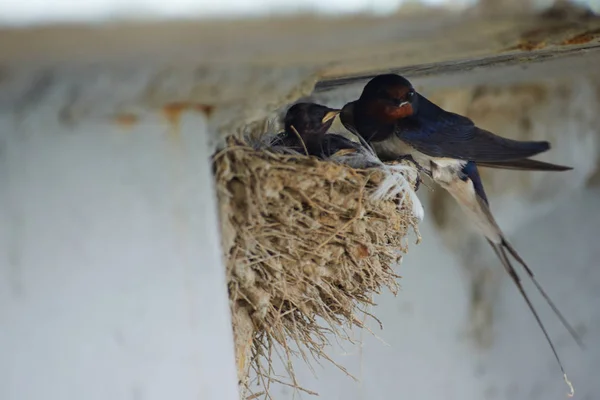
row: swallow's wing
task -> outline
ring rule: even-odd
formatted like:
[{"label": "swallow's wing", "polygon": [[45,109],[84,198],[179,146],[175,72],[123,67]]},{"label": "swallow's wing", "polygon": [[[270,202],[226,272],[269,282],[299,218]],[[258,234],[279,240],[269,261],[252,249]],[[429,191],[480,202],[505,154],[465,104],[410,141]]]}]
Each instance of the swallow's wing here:
[{"label": "swallow's wing", "polygon": [[[475,162],[469,161],[463,167],[461,172],[471,181],[476,196],[478,200],[483,200],[487,206],[487,207],[482,210],[485,211],[489,206],[489,202],[486,194],[484,188],[482,180]],[[487,219],[499,230],[491,213],[486,213]]]},{"label": "swallow's wing", "polygon": [[327,158],[340,151],[344,150],[348,153],[353,151],[356,152],[361,150],[362,146],[358,143],[354,142],[347,138],[341,135],[335,134],[325,134],[320,138],[319,143],[319,148],[320,156]]},{"label": "swallow's wing", "polygon": [[519,160],[506,161],[488,162],[477,162],[478,166],[491,168],[513,170],[520,170],[543,171],[565,171],[572,170],[572,167],[564,166],[535,160],[527,159],[521,159]]},{"label": "swallow's wing", "polygon": [[418,112],[415,116],[399,120],[396,125],[396,134],[403,141],[426,155],[433,157],[453,158],[478,162],[508,161],[530,157],[548,150],[551,146],[545,141],[517,141],[501,137],[483,129],[476,127],[469,118],[445,111],[422,96],[418,95]]}]

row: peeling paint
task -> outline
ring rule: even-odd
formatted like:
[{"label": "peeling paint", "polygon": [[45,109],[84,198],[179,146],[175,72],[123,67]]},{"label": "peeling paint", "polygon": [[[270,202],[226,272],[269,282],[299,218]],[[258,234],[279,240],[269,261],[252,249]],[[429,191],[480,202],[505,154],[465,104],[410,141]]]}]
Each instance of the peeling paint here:
[{"label": "peeling paint", "polygon": [[194,105],[194,109],[199,112],[205,114],[207,118],[210,118],[215,109],[215,106],[211,105],[197,103],[197,104]]},{"label": "peeling paint", "polygon": [[184,111],[193,110],[204,114],[208,117],[210,117],[214,110],[214,106],[205,104],[185,101],[180,102],[174,102],[164,105],[162,109],[165,116],[172,124],[177,124],[181,115]]},{"label": "peeling paint", "polygon": [[544,41],[523,40],[515,46],[509,48],[506,50],[514,50],[529,51],[542,49],[546,47],[547,43]]},{"label": "peeling paint", "polygon": [[576,35],[562,42],[561,44],[566,45],[571,45],[584,44],[589,42],[595,39],[597,37],[591,32],[584,32],[584,33]]},{"label": "peeling paint", "polygon": [[135,124],[139,122],[139,117],[136,115],[132,113],[121,113],[123,114],[118,114],[114,117],[114,121],[119,125],[125,128],[132,128]]},{"label": "peeling paint", "polygon": [[180,122],[181,114],[189,108],[189,103],[171,103],[164,106],[162,110],[165,117],[169,123],[171,127],[170,132],[171,136],[175,138],[179,138],[180,132]]},{"label": "peeling paint", "polygon": [[162,109],[163,114],[171,126],[171,134],[177,137],[179,136],[180,122],[182,113],[190,110],[204,114],[208,119],[213,112],[215,107],[213,106],[200,103],[185,101],[175,102],[169,103],[163,106]]}]

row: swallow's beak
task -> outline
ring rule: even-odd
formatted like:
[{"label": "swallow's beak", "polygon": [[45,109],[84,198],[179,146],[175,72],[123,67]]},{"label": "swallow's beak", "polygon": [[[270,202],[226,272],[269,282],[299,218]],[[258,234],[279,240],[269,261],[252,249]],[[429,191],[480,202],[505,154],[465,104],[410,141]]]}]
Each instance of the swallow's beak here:
[{"label": "swallow's beak", "polygon": [[342,110],[332,110],[334,111],[329,111],[323,118],[321,122],[324,124],[329,121],[335,118],[341,111]]}]

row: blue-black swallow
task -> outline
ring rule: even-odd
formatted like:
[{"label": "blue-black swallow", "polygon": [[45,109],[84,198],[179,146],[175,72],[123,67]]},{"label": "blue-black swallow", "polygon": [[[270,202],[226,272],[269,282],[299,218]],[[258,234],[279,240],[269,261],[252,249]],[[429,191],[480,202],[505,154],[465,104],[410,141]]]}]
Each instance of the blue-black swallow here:
[{"label": "blue-black swallow", "polygon": [[401,76],[393,74],[378,75],[367,83],[359,99],[344,106],[340,115],[341,121],[348,130],[362,137],[373,146],[379,157],[384,161],[396,159],[400,156],[411,156],[424,162],[431,158],[437,158],[439,163],[446,159],[451,162],[457,160],[474,161],[480,166],[508,169],[565,171],[572,168],[533,160],[527,158],[549,150],[551,145],[546,141],[521,141],[504,138],[476,126],[469,118],[444,110],[416,92],[409,81]]},{"label": "blue-black swallow", "polygon": [[407,79],[397,75],[390,74],[377,76],[368,83],[359,99],[344,106],[340,115],[341,120],[348,130],[363,137],[375,150],[378,156],[384,161],[402,158],[411,158],[421,170],[430,176],[456,199],[474,226],[484,235],[522,295],[543,333],[573,394],[573,390],[553,343],[536,311],[522,287],[520,279],[508,257],[508,253],[522,266],[546,301],[579,345],[583,346],[577,334],[537,281],[529,267],[507,240],[492,215],[477,167],[482,166],[506,169],[564,171],[573,168],[532,160],[526,158],[548,150],[550,146],[548,142],[525,142],[506,139],[475,126],[470,119],[444,110],[417,93]]}]

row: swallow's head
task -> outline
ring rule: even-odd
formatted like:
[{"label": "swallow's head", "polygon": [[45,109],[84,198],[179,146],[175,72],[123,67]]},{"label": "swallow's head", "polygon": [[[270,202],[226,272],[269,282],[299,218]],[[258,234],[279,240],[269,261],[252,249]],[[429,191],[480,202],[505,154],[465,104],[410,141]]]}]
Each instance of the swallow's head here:
[{"label": "swallow's head", "polygon": [[411,83],[405,78],[399,75],[393,74],[383,74],[373,78],[364,88],[359,101],[367,114],[372,117],[381,122],[388,123],[393,123],[399,119],[408,117],[417,112],[417,94]]},{"label": "swallow's head", "polygon": [[325,134],[329,129],[333,123],[335,118],[340,112],[340,110],[331,108],[314,103],[296,103],[287,112],[284,120],[285,132],[293,132],[292,127],[302,136]]},{"label": "swallow's head", "polygon": [[354,134],[359,135],[355,125],[354,118],[354,110],[356,101],[354,101],[344,105],[339,115],[341,121],[345,128]]}]

